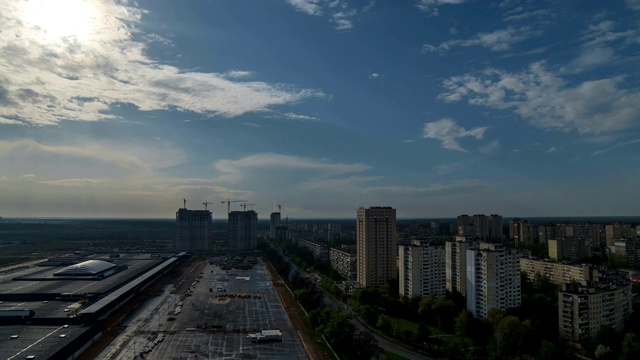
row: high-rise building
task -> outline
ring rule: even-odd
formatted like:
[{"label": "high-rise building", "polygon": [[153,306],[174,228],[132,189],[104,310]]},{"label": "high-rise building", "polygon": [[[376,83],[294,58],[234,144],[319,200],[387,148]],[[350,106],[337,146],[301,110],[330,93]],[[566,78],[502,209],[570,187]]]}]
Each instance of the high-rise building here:
[{"label": "high-rise building", "polygon": [[514,242],[516,246],[520,246],[524,244],[532,244],[531,227],[528,220],[516,218],[509,221],[509,236]]},{"label": "high-rise building", "polygon": [[466,251],[467,260],[466,271],[467,287],[466,291],[467,301],[467,310],[478,318],[485,318],[493,307],[503,310],[521,306],[521,293],[520,254],[515,249],[506,249],[502,244],[486,243],[481,243],[478,247]]},{"label": "high-rise building", "polygon": [[591,256],[591,248],[590,239],[578,237],[568,237],[564,238],[552,239],[548,240],[548,254],[550,258],[559,261],[567,261],[578,262]]},{"label": "high-rise building", "polygon": [[399,286],[399,291],[401,296],[406,297],[421,297],[433,295],[439,298],[444,298],[446,294],[445,279],[445,246],[441,241],[423,240],[414,239],[410,243],[398,244]]},{"label": "high-rise building", "polygon": [[457,291],[463,295],[466,295],[466,251],[474,244],[470,238],[462,236],[457,236],[454,241],[447,241],[445,244],[445,284],[446,290],[453,293]]},{"label": "high-rise building", "polygon": [[185,208],[180,208],[176,214],[176,231],[175,246],[177,251],[208,251],[210,248],[210,244],[212,237],[212,212],[208,210],[189,210]]},{"label": "high-rise building", "polygon": [[467,215],[461,215],[457,217],[458,227],[458,236],[472,237],[481,241],[502,240],[503,233],[502,222],[502,216],[493,214],[489,216],[483,215],[474,215],[471,217]]},{"label": "high-rise building", "polygon": [[561,337],[575,342],[593,339],[602,325],[610,326],[617,331],[622,331],[625,323],[630,317],[632,313],[632,293],[631,282],[623,276],[614,279],[606,278],[595,281],[584,281],[580,283],[563,284],[562,289],[558,294],[559,333]]},{"label": "high-rise building", "polygon": [[615,245],[616,240],[622,237],[629,237],[634,236],[631,226],[627,223],[615,223],[613,224],[609,224],[605,225],[605,232],[606,246],[611,247]]},{"label": "high-rise building", "polygon": [[255,250],[257,246],[257,213],[251,209],[246,211],[231,211],[229,214],[229,234],[228,251],[244,251]]},{"label": "high-rise building", "polygon": [[357,266],[356,268],[357,261],[355,247],[351,248],[343,245],[343,247],[339,249],[337,248],[331,248],[329,251],[329,259],[331,267],[338,271],[340,274],[342,276],[348,280],[356,280],[357,276]]},{"label": "high-rise building", "polygon": [[357,230],[356,234],[357,244],[357,282],[364,286],[382,286],[389,280],[395,278],[396,274],[397,244],[396,213],[396,209],[389,207],[372,207],[368,208],[360,207],[357,211]]},{"label": "high-rise building", "polygon": [[270,215],[270,238],[275,239],[279,238],[278,237],[277,229],[280,224],[281,215],[280,212],[272,212]]}]

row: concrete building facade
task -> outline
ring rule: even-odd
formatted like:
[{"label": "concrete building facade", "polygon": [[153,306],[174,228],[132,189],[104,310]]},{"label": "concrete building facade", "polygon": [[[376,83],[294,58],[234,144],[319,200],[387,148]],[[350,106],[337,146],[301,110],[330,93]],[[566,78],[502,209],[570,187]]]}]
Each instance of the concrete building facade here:
[{"label": "concrete building facade", "polygon": [[257,249],[257,213],[251,209],[246,211],[231,211],[229,214],[229,235],[228,250],[233,252],[240,251],[251,251]]},{"label": "concrete building facade", "polygon": [[357,262],[356,252],[345,249],[330,248],[329,253],[329,259],[331,267],[337,270],[339,274],[348,280],[356,280],[357,276],[357,270],[356,266]]},{"label": "concrete building facade", "polygon": [[397,270],[397,239],[396,216],[396,209],[389,207],[372,207],[368,208],[360,207],[357,211],[356,237],[357,243],[357,282],[364,286],[382,286],[389,280],[395,278]]},{"label": "concrete building facade", "polygon": [[592,339],[597,333],[601,325],[609,325],[617,331],[622,331],[625,323],[632,314],[632,296],[631,281],[620,276],[617,280],[601,279],[597,281],[585,281],[581,283],[564,284],[558,296],[559,334],[570,341],[577,342]]},{"label": "concrete building facade", "polygon": [[550,258],[559,261],[565,261],[578,262],[591,256],[591,240],[586,238],[578,237],[568,237],[566,238],[548,239],[548,254]]},{"label": "concrete building facade", "polygon": [[505,248],[502,244],[486,243],[481,243],[478,247],[466,251],[467,261],[466,273],[467,281],[467,310],[478,318],[485,318],[491,309],[496,308],[503,310],[520,306],[521,300],[520,255],[517,250]]},{"label": "concrete building facade", "polygon": [[443,241],[423,240],[414,239],[409,243],[398,245],[399,290],[401,297],[421,297],[433,295],[439,298],[444,298],[446,294],[445,247]]},{"label": "concrete building facade", "polygon": [[544,275],[553,283],[559,285],[576,281],[584,281],[589,280],[590,276],[589,266],[585,264],[581,265],[574,265],[566,264],[550,261],[520,258],[520,270],[525,273],[526,273],[528,280],[533,282],[537,281],[538,277]]},{"label": "concrete building facade", "polygon": [[502,240],[503,235],[502,216],[494,214],[488,216],[486,215],[476,215],[471,216],[467,215],[461,215],[457,217],[458,227],[458,236],[470,237],[481,241],[498,240]]},{"label": "concrete building facade", "polygon": [[472,239],[462,236],[458,236],[452,241],[447,241],[445,244],[445,286],[446,290],[453,293],[457,291],[463,295],[466,295],[466,252],[473,244]]},{"label": "concrete building facade", "polygon": [[313,254],[315,259],[323,263],[327,263],[329,260],[329,249],[327,244],[316,241],[313,241],[302,238],[297,238],[297,244],[310,250]]},{"label": "concrete building facade", "polygon": [[180,208],[176,214],[176,229],[175,248],[179,251],[209,251],[212,238],[212,212],[207,210],[189,210],[185,208]]},{"label": "concrete building facade", "polygon": [[272,212],[270,215],[270,238],[272,239],[276,239],[278,238],[278,234],[277,229],[280,224],[281,216],[280,212]]}]

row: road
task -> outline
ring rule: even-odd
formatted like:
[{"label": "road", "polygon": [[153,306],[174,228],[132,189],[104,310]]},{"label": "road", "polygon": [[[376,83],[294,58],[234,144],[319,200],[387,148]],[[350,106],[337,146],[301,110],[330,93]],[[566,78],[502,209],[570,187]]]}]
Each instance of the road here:
[{"label": "road", "polygon": [[385,349],[409,359],[413,359],[436,360],[436,359],[419,350],[412,349],[402,344],[398,343],[387,337],[378,333],[367,324],[350,308],[344,304],[338,301],[323,289],[319,288],[323,293],[323,300],[326,305],[341,309],[345,313],[351,315],[353,320],[352,322],[358,331],[366,331],[372,334],[377,341],[379,346]]}]

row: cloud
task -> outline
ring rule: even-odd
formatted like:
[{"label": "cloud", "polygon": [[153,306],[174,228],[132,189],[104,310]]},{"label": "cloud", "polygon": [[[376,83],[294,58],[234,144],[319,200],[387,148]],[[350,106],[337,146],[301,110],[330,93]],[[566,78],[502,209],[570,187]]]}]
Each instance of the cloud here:
[{"label": "cloud", "polygon": [[427,44],[423,45],[423,52],[428,53],[440,53],[448,51],[452,48],[457,47],[464,47],[479,46],[487,48],[493,51],[502,51],[509,50],[512,45],[542,34],[542,31],[538,31],[534,30],[529,27],[522,27],[518,28],[512,27],[506,28],[487,33],[478,33],[469,39],[463,40],[451,40],[444,42],[437,46]]},{"label": "cloud", "polygon": [[430,16],[438,16],[439,12],[438,7],[444,5],[458,5],[463,3],[467,0],[419,0],[416,6],[419,10],[425,13]]},{"label": "cloud", "polygon": [[369,76],[370,79],[379,79],[384,78],[384,75],[382,75],[378,73],[371,73]]},{"label": "cloud", "polygon": [[31,174],[24,174],[24,175],[19,176],[20,180],[33,181],[36,177],[35,175]]},{"label": "cloud", "polygon": [[503,17],[503,21],[511,22],[516,21],[527,20],[532,17],[539,18],[546,18],[552,15],[552,11],[548,9],[540,9],[540,10],[520,12],[520,13],[509,15],[504,18]]},{"label": "cloud", "polygon": [[466,168],[466,164],[458,162],[454,162],[452,163],[443,164],[438,166],[437,166],[435,170],[438,175],[442,176],[443,175],[447,175],[456,172],[458,172]]},{"label": "cloud", "polygon": [[79,2],[89,10],[86,27],[80,27],[80,19],[68,18],[76,27],[66,27],[71,31],[79,27],[85,32],[56,34],[37,18],[31,19],[22,7],[26,3],[15,1],[3,2],[0,18],[3,28],[0,34],[0,43],[7,45],[0,48],[3,65],[0,69],[0,104],[0,124],[16,124],[54,125],[63,120],[93,121],[117,118],[111,110],[119,104],[130,104],[143,111],[174,109],[193,112],[209,116],[235,117],[246,113],[270,111],[271,107],[300,101],[305,99],[325,96],[320,90],[298,88],[287,84],[273,84],[257,81],[233,81],[239,78],[245,79],[251,72],[234,69],[224,73],[198,72],[156,62],[147,56],[149,38],[158,40],[158,36],[145,37],[138,32],[145,13],[133,2]]},{"label": "cloud", "polygon": [[549,148],[546,152],[549,153],[553,153],[557,151],[555,150],[557,150],[555,146],[553,146]]},{"label": "cloud", "polygon": [[393,186],[371,187],[365,189],[364,191],[370,193],[375,193],[383,195],[387,194],[399,196],[420,197],[429,196],[434,196],[472,192],[486,190],[492,187],[491,184],[477,180],[463,180],[445,184],[438,183],[430,184],[424,187],[398,186]]},{"label": "cloud", "polygon": [[535,127],[565,131],[577,131],[582,134],[595,134],[622,130],[640,125],[640,94],[638,90],[625,88],[625,82],[622,76],[571,83],[552,72],[546,70],[543,62],[533,64],[527,69],[519,73],[511,73],[493,68],[488,68],[478,73],[457,76],[444,80],[443,85],[446,91],[438,97],[446,102],[458,102],[466,99],[469,104],[503,110],[512,110]]},{"label": "cloud", "polygon": [[633,139],[633,140],[622,142],[617,143],[610,147],[596,151],[594,151],[591,155],[593,156],[600,155],[607,152],[623,147],[631,145],[640,143],[640,139]]},{"label": "cloud", "polygon": [[[329,22],[333,23],[336,30],[344,31],[352,29],[354,25],[352,18],[358,13],[355,9],[351,9],[347,3],[340,0],[327,1],[319,0],[288,0],[286,1],[297,10],[311,16],[326,16]],[[364,7],[362,11],[366,12],[375,6],[375,2],[372,1]]]},{"label": "cloud", "polygon": [[289,119],[293,120],[306,121],[316,121],[319,119],[318,118],[311,116],[304,115],[292,113],[285,113],[284,116]]},{"label": "cloud", "polygon": [[466,152],[466,150],[461,147],[457,140],[457,139],[465,137],[471,137],[482,140],[484,133],[489,127],[481,127],[467,130],[456,124],[456,122],[451,119],[446,118],[437,121],[424,124],[423,135],[421,137],[431,139],[436,139],[440,141],[443,148],[457,151]]},{"label": "cloud", "polygon": [[39,183],[44,184],[67,187],[84,187],[94,185],[106,180],[92,179],[60,179],[62,180],[44,181],[39,181]]},{"label": "cloud", "polygon": [[640,0],[626,0],[626,3],[628,7],[635,11],[640,11]]},{"label": "cloud", "polygon": [[227,78],[237,79],[240,78],[247,78],[252,77],[256,74],[250,71],[232,70],[224,73],[223,76]]},{"label": "cloud", "polygon": [[492,154],[496,152],[500,149],[500,142],[498,138],[487,145],[484,146],[479,149],[480,152],[484,154]]},{"label": "cloud", "polygon": [[321,6],[319,4],[323,1],[319,0],[287,0],[288,3],[298,10],[308,15],[319,16],[323,14]]}]

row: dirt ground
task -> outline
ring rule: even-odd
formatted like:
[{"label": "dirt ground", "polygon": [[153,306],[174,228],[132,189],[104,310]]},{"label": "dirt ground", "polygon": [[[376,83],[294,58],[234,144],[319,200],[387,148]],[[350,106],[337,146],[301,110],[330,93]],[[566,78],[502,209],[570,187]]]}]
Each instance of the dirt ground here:
[{"label": "dirt ground", "polygon": [[294,327],[297,331],[304,348],[307,354],[311,360],[329,360],[333,358],[330,355],[326,354],[324,349],[320,345],[321,340],[314,335],[303,311],[292,296],[288,291],[271,263],[265,260],[264,262],[272,278],[273,284],[281,299],[284,307]]}]

